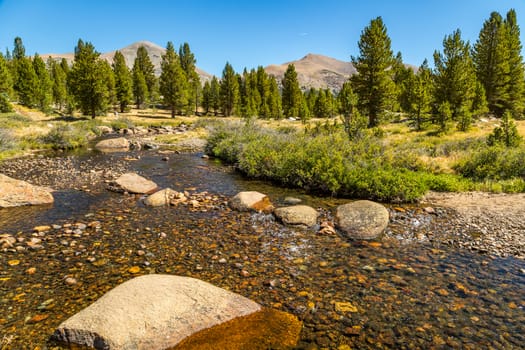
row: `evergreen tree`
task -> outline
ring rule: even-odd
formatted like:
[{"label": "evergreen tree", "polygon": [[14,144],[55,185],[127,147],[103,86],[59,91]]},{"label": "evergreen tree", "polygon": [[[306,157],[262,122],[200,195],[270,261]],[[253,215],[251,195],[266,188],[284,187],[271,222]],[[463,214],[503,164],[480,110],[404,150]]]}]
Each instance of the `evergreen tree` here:
[{"label": "evergreen tree", "polygon": [[317,99],[318,99],[319,91],[317,90],[313,87],[311,87],[308,91],[304,93],[307,103],[309,110],[314,111],[314,116],[315,114],[315,107]]},{"label": "evergreen tree", "polygon": [[16,60],[26,58],[25,49],[21,38],[20,37],[16,37],[14,40],[14,48],[12,54],[13,59]]},{"label": "evergreen tree", "polygon": [[324,90],[321,89],[317,95],[314,105],[313,110],[313,116],[316,118],[327,118],[330,116],[329,113],[329,103],[326,95]]},{"label": "evergreen tree", "polygon": [[363,136],[363,131],[367,126],[367,118],[361,115],[358,109],[358,95],[353,91],[351,82],[347,80],[343,85],[341,90],[338,95],[339,112],[342,118],[344,129],[350,139],[353,140],[362,136]]},{"label": "evergreen tree", "polygon": [[192,110],[194,114],[197,114],[200,101],[201,97],[201,90],[202,90],[200,78],[197,72],[196,67],[196,60],[193,53],[191,51],[188,43],[184,43],[184,44],[180,46],[179,51],[180,63],[183,70],[188,81],[188,99],[189,103],[188,108],[188,115]]},{"label": "evergreen tree", "polygon": [[486,98],[490,112],[498,116],[502,115],[505,103],[508,99],[506,88],[509,82],[509,77],[507,73],[509,69],[509,63],[507,58],[508,52],[505,46],[505,32],[501,15],[497,12],[492,12],[489,19],[485,21],[473,49],[473,59],[476,69],[477,78],[481,83],[485,91]]},{"label": "evergreen tree", "polygon": [[525,76],[523,58],[521,54],[522,46],[520,39],[520,29],[517,20],[517,16],[515,10],[511,9],[507,14],[504,21],[505,35],[505,42],[508,53],[508,58],[509,72],[508,70],[509,82],[506,91],[509,100],[504,105],[505,110],[510,110],[516,118],[522,118],[525,106]]},{"label": "evergreen tree", "polygon": [[304,109],[307,108],[307,104],[305,100],[305,106],[302,106],[303,102],[303,95],[300,88],[294,64],[289,64],[282,80],[282,103],[283,113],[286,118],[295,117],[295,118],[300,117],[300,110],[302,109],[304,115]]},{"label": "evergreen tree", "polygon": [[392,78],[395,85],[395,93],[396,99],[392,101],[392,105],[389,109],[396,112],[405,111],[406,113],[409,102],[407,100],[408,89],[407,85],[414,75],[414,71],[403,63],[402,55],[399,51],[395,57],[392,73]]},{"label": "evergreen tree", "polygon": [[218,80],[214,75],[210,83],[210,106],[213,111],[215,116],[218,114],[221,107],[220,86],[220,84]]},{"label": "evergreen tree", "polygon": [[107,86],[107,107],[113,109],[118,102],[116,92],[116,82],[114,73],[110,64],[107,60],[104,59],[100,61],[101,67],[101,72],[103,81],[105,81]]},{"label": "evergreen tree", "polygon": [[121,113],[125,112],[127,106],[132,103],[132,81],[131,74],[126,64],[125,59],[123,55],[120,51],[116,51],[113,59],[113,63],[112,67],[115,79],[116,98],[118,102],[120,109]]},{"label": "evergreen tree", "polygon": [[75,54],[74,61],[68,76],[68,88],[80,109],[84,115],[89,115],[94,119],[99,112],[105,112],[108,102],[108,92],[107,71],[105,65],[100,56],[92,44],[88,42],[84,43],[80,38],[75,49]]},{"label": "evergreen tree", "polygon": [[251,70],[249,73],[245,68],[241,82],[240,96],[241,106],[241,115],[244,117],[253,117],[259,115],[259,107],[261,103],[261,99],[258,88],[257,83],[257,74],[255,70]]},{"label": "evergreen tree", "polygon": [[303,124],[307,122],[311,117],[311,112],[309,108],[308,109],[308,104],[303,94],[301,92],[300,99],[300,103],[299,107],[298,114],[299,119],[303,122]]},{"label": "evergreen tree", "polygon": [[38,84],[35,88],[35,100],[39,109],[46,112],[49,111],[50,105],[52,101],[52,83],[50,75],[45,63],[41,57],[36,53],[32,62],[34,70],[38,80]]},{"label": "evergreen tree", "polygon": [[237,112],[239,100],[239,87],[238,80],[236,76],[235,72],[232,66],[227,62],[223,70],[222,77],[220,84],[220,103],[224,116],[228,117]]},{"label": "evergreen tree", "polygon": [[212,106],[211,99],[211,86],[209,81],[205,81],[204,85],[202,89],[202,98],[201,105],[204,111],[204,114],[207,115],[210,113],[211,107]]},{"label": "evergreen tree", "polygon": [[432,112],[433,92],[433,79],[432,72],[428,65],[426,58],[419,68],[416,75],[412,75],[409,79],[406,85],[405,96],[405,109],[409,116],[412,126],[418,131],[422,130],[425,122],[429,120]]},{"label": "evergreen tree", "polygon": [[12,108],[9,102],[9,97],[12,93],[12,85],[11,74],[8,66],[7,61],[0,52],[0,113],[4,113],[12,111]]},{"label": "evergreen tree", "polygon": [[141,108],[143,104],[152,102],[156,99],[157,93],[157,80],[155,76],[154,66],[148,54],[147,50],[144,46],[140,46],[137,50],[137,53],[132,70],[134,93],[135,100],[138,108]]},{"label": "evergreen tree", "polygon": [[270,118],[270,108],[269,104],[270,86],[270,81],[268,75],[262,66],[258,66],[256,73],[256,82],[259,99],[258,114],[261,118]]},{"label": "evergreen tree", "polygon": [[267,118],[272,118],[277,120],[282,118],[282,102],[277,81],[273,75],[269,79],[269,93],[267,101],[268,109],[269,113]]},{"label": "evergreen tree", "polygon": [[453,34],[446,36],[443,42],[443,54],[437,51],[434,53],[435,71],[435,95],[438,106],[447,101],[450,108],[451,118],[458,123],[458,129],[462,131],[467,130],[470,125],[473,112],[473,103],[475,98],[476,88],[476,78],[474,66],[470,53],[470,47],[469,43],[462,40],[459,28]]},{"label": "evergreen tree", "polygon": [[48,57],[47,64],[48,69],[50,73],[51,84],[52,88],[52,101],[58,110],[62,110],[67,102],[67,76],[63,69],[61,64],[56,61],[51,57]]},{"label": "evergreen tree", "polygon": [[12,82],[11,73],[9,69],[8,62],[0,52],[0,94],[5,96],[7,99],[12,93]]},{"label": "evergreen tree", "polygon": [[502,117],[500,126],[495,128],[489,136],[487,140],[487,145],[492,146],[500,144],[506,147],[516,147],[520,145],[522,141],[522,138],[519,134],[516,126],[512,118],[511,110],[507,110]]},{"label": "evergreen tree", "polygon": [[358,44],[360,52],[360,56],[356,57],[352,57],[352,62],[358,73],[353,75],[351,80],[353,85],[353,89],[359,98],[359,109],[368,116],[368,128],[376,127],[380,125],[385,109],[392,106],[392,101],[395,96],[395,86],[392,80],[391,69],[395,62],[391,48],[391,41],[381,17],[377,17],[362,32]]},{"label": "evergreen tree", "polygon": [[160,93],[162,93],[164,104],[170,107],[172,119],[175,116],[176,112],[182,113],[188,104],[188,82],[184,72],[181,66],[180,60],[175,50],[172,42],[168,42],[166,52],[162,57],[161,66],[162,70],[159,82]]},{"label": "evergreen tree", "polygon": [[15,74],[14,89],[18,97],[18,102],[22,105],[29,107],[33,107],[37,105],[37,91],[39,83],[38,78],[36,74],[31,60],[26,57],[14,59]]}]

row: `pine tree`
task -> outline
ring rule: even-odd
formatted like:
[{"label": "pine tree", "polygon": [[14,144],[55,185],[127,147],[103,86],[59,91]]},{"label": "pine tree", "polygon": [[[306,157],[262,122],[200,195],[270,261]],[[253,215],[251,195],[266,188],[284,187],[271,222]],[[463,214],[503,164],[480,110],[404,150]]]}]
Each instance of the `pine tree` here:
[{"label": "pine tree", "polygon": [[362,136],[363,132],[367,125],[367,119],[360,114],[358,108],[358,95],[353,91],[351,82],[347,80],[343,85],[338,95],[339,114],[341,114],[344,128],[349,138],[353,140]]},{"label": "pine tree", "polygon": [[525,106],[525,75],[523,58],[521,54],[522,47],[520,39],[520,29],[517,20],[517,16],[515,10],[511,9],[507,14],[504,21],[505,35],[505,42],[508,53],[508,61],[509,69],[508,73],[509,81],[506,91],[508,99],[504,105],[504,110],[510,110],[516,118],[522,118]]},{"label": "pine tree", "polygon": [[[148,54],[147,49],[143,46],[141,46],[137,49],[137,53],[132,70],[133,72],[133,85],[139,86],[139,88],[134,90],[134,96],[137,103],[137,108],[139,108],[145,103],[153,103],[157,96],[157,79],[155,76],[154,66]],[[144,90],[144,82],[146,88]]]},{"label": "pine tree", "polygon": [[251,70],[249,73],[245,68],[241,81],[240,86],[240,95],[241,115],[247,118],[254,117],[259,115],[259,108],[261,101],[257,85],[257,75],[255,70]]},{"label": "pine tree", "polygon": [[210,84],[210,105],[211,109],[213,109],[215,117],[218,114],[221,107],[220,86],[220,84],[217,78],[218,77],[213,76],[211,81]]},{"label": "pine tree", "polygon": [[395,96],[395,86],[392,80],[390,71],[395,62],[391,48],[391,41],[381,17],[377,17],[363,30],[358,44],[360,52],[360,56],[351,58],[357,73],[352,78],[353,89],[359,98],[359,109],[368,116],[368,127],[370,128],[379,126],[386,109],[392,106],[392,101]]},{"label": "pine tree", "polygon": [[11,74],[8,66],[7,61],[0,52],[0,113],[4,113],[11,112],[12,108],[9,102],[9,98],[12,93],[12,85]]},{"label": "pine tree", "polygon": [[189,101],[187,114],[192,113],[197,114],[198,108],[200,102],[202,89],[199,75],[196,69],[196,60],[194,55],[191,51],[188,43],[184,43],[184,44],[180,46],[179,51],[180,63],[183,70],[188,81],[188,101]]},{"label": "pine tree", "polygon": [[211,86],[209,81],[205,81],[204,85],[202,89],[202,95],[201,106],[204,110],[204,114],[207,115],[210,113],[212,103],[211,102]]},{"label": "pine tree", "polygon": [[228,117],[237,112],[239,100],[239,87],[238,80],[236,76],[235,72],[232,66],[227,62],[223,70],[222,77],[220,84],[220,103],[224,116]]},{"label": "pine tree", "polygon": [[262,66],[258,66],[256,73],[256,81],[257,89],[260,101],[258,108],[258,115],[262,118],[270,118],[270,109],[268,101],[270,93],[270,83],[268,75]]},{"label": "pine tree", "polygon": [[500,144],[506,147],[516,147],[520,145],[523,139],[519,134],[516,126],[512,118],[512,114],[510,110],[507,110],[502,117],[500,126],[496,127],[493,131],[489,136],[486,143],[490,146],[494,146]]},{"label": "pine tree", "polygon": [[509,63],[507,58],[508,52],[505,46],[505,32],[501,15],[497,12],[492,12],[489,19],[485,21],[473,49],[473,59],[476,69],[477,78],[481,83],[485,91],[486,98],[490,112],[498,116],[502,115],[505,103],[508,99],[506,88],[509,82],[509,78],[507,73],[509,69]]},{"label": "pine tree", "polygon": [[55,106],[58,110],[62,110],[67,102],[67,76],[63,69],[61,65],[51,57],[48,57],[47,64],[48,69],[50,73],[51,82],[52,90],[52,101]]},{"label": "pine tree", "polygon": [[267,118],[272,118],[277,120],[282,118],[282,102],[277,81],[273,75],[269,79],[269,93],[267,101],[268,109],[269,113]]},{"label": "pine tree", "polygon": [[116,51],[113,59],[113,63],[112,67],[115,79],[116,98],[118,102],[120,109],[121,114],[126,111],[127,106],[132,103],[132,81],[131,74],[126,64],[125,59],[123,55],[120,51]]},{"label": "pine tree", "polygon": [[20,37],[16,37],[14,40],[14,48],[12,54],[12,56],[14,60],[18,60],[26,57],[25,50],[22,40]]},{"label": "pine tree", "polygon": [[172,41],[167,43],[166,52],[162,57],[161,67],[162,71],[159,81],[159,90],[163,97],[164,104],[170,107],[172,119],[175,117],[176,112],[182,113],[188,104],[188,82],[180,63],[180,59],[175,51]]},{"label": "pine tree", "polygon": [[106,93],[107,101],[107,107],[114,110],[115,106],[118,102],[116,92],[116,82],[114,73],[112,68],[110,64],[107,60],[104,59],[100,61],[101,67],[101,72],[103,81],[105,81],[107,86],[107,95]]},{"label": "pine tree", "polygon": [[408,81],[406,85],[406,90],[405,94],[406,98],[405,107],[411,121],[411,125],[418,131],[422,130],[424,123],[430,119],[432,111],[433,93],[433,79],[432,72],[428,65],[428,61],[425,59],[415,75],[412,76]]},{"label": "pine tree", "polygon": [[301,108],[304,112],[303,99],[303,95],[300,88],[294,64],[289,64],[285,73],[282,82],[282,103],[283,113],[286,118],[295,118],[300,117],[300,112]]},{"label": "pine tree", "polygon": [[37,91],[39,83],[31,60],[26,57],[21,58],[14,59],[15,72],[16,72],[14,84],[14,89],[18,97],[18,102],[22,105],[29,107],[34,107],[38,104],[37,97]]},{"label": "pine tree", "polygon": [[38,84],[35,88],[35,100],[39,109],[45,112],[49,111],[50,105],[52,101],[52,83],[50,75],[45,63],[41,57],[36,53],[32,62],[34,70],[38,80]]},{"label": "pine tree", "polygon": [[88,42],[84,43],[80,38],[75,49],[75,54],[74,61],[68,76],[68,88],[83,114],[95,118],[98,112],[105,112],[108,102],[108,91],[107,72],[104,63],[101,59],[99,54],[91,43]]},{"label": "pine tree", "polygon": [[438,105],[447,102],[449,106],[452,120],[456,121],[459,130],[464,131],[470,126],[473,112],[473,103],[475,98],[476,88],[476,78],[474,66],[470,53],[470,46],[468,42],[464,42],[461,38],[461,33],[458,28],[453,34],[446,36],[443,42],[443,54],[437,51],[434,53],[435,71],[435,82],[436,86],[435,95]]}]

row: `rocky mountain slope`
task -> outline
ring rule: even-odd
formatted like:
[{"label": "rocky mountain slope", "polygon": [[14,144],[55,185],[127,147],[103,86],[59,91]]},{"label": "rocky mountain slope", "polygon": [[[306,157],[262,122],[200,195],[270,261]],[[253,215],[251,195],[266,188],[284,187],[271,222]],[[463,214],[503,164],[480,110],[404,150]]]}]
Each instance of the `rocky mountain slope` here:
[{"label": "rocky mountain slope", "polygon": [[279,82],[282,79],[289,64],[294,64],[297,73],[300,86],[304,89],[308,89],[312,87],[317,88],[329,88],[338,91],[346,80],[356,71],[352,63],[342,61],[326,56],[315,54],[308,54],[300,59],[295,61],[289,62],[279,65],[270,65],[265,68],[267,73],[275,76]]}]

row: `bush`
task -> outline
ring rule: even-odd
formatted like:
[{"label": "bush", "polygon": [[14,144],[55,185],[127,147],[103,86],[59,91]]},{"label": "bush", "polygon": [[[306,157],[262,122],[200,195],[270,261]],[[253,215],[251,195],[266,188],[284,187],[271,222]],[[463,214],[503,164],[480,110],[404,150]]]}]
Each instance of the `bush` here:
[{"label": "bush", "polygon": [[52,128],[48,134],[43,137],[43,141],[48,144],[54,149],[60,149],[62,150],[79,148],[87,145],[88,141],[86,132],[82,130],[78,130],[74,128],[70,125],[64,124],[66,125],[58,125]]},{"label": "bush", "polygon": [[462,175],[477,181],[494,180],[509,180],[515,178],[520,178],[525,179],[525,149],[521,148],[508,148],[501,145],[496,145],[491,147],[487,147],[468,154],[454,166],[455,170]]},{"label": "bush", "polygon": [[12,134],[9,130],[4,129],[0,129],[0,151],[5,151],[10,150],[16,147],[16,141]]}]

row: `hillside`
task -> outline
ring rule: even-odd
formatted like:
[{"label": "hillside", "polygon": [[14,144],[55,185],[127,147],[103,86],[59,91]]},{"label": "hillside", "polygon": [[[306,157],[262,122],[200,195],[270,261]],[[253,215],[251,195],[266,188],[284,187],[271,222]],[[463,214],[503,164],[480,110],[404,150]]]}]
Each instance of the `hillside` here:
[{"label": "hillside", "polygon": [[329,88],[336,91],[340,90],[343,83],[356,71],[352,63],[342,61],[326,56],[315,54],[308,54],[299,60],[285,63],[280,65],[270,65],[265,68],[267,73],[275,76],[279,82],[282,79],[289,64],[294,64],[297,73],[300,86],[304,89],[308,89],[312,87],[317,88]]},{"label": "hillside", "polygon": [[[124,56],[127,64],[130,69],[132,67],[136,56],[137,49],[141,46],[145,47],[154,66],[156,75],[159,76],[161,72],[161,57],[166,51],[164,48],[154,43],[147,41],[139,41],[125,47],[118,49]],[[44,54],[40,56],[46,59],[50,56],[56,59],[66,58],[66,60],[71,64],[74,58],[74,53],[53,54]],[[116,50],[100,54],[101,57],[111,63],[112,63]],[[210,74],[196,67],[202,82],[212,79]]]}]

